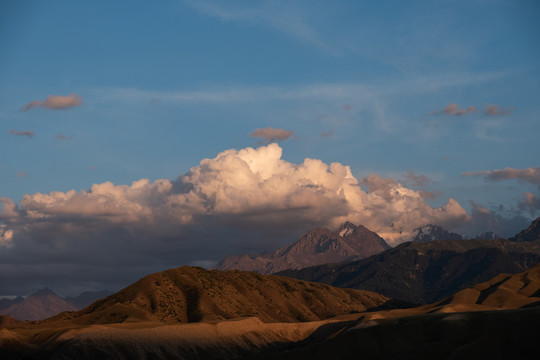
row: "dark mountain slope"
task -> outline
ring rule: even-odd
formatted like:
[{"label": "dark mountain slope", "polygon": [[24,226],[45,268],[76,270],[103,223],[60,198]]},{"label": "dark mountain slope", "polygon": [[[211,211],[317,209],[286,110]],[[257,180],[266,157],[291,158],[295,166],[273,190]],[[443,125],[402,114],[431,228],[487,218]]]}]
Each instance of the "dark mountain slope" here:
[{"label": "dark mountain slope", "polygon": [[521,243],[499,240],[447,240],[422,243],[405,243],[384,252],[362,260],[344,263],[322,265],[298,270],[287,270],[278,274],[305,280],[327,283],[334,286],[370,290],[390,297],[421,304],[431,303],[463,289],[488,280],[502,273],[517,273],[540,262],[540,241]]},{"label": "dark mountain slope", "polygon": [[538,218],[534,220],[528,228],[522,231],[513,237],[509,239],[509,240],[517,242],[528,242],[533,241],[540,240],[540,217],[538,217]]}]

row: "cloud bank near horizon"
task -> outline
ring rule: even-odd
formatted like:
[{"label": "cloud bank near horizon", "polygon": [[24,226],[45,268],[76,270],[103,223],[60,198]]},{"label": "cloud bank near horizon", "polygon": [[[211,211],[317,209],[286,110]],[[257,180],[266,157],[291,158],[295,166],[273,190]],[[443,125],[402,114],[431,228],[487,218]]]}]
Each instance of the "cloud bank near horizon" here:
[{"label": "cloud bank near horizon", "polygon": [[104,232],[117,227],[140,229],[158,236],[174,236],[180,227],[196,227],[210,220],[233,228],[274,226],[293,222],[299,225],[306,224],[334,227],[347,220],[362,224],[373,230],[390,236],[401,231],[408,231],[427,223],[435,223],[450,227],[466,222],[470,217],[457,201],[450,199],[443,207],[434,208],[425,202],[421,192],[407,188],[395,180],[373,174],[359,181],[352,175],[350,167],[337,163],[326,164],[319,160],[306,158],[302,164],[294,164],[281,159],[283,150],[276,143],[254,149],[226,150],[213,159],[204,159],[186,174],[172,181],[161,179],[151,182],[147,179],[138,180],[129,185],[116,185],[110,182],[92,185],[90,190],[26,194],[17,206],[11,199],[1,198],[3,210],[0,216],[11,236],[10,240],[16,246],[18,236],[26,235],[39,237],[40,233],[55,230],[60,237],[77,229],[93,232]]},{"label": "cloud bank near horizon", "polygon": [[[336,228],[346,220],[361,224],[378,233],[395,246],[401,234],[430,223],[452,229],[490,224],[497,220],[485,209],[477,210],[483,219],[480,223],[452,198],[440,207],[432,207],[425,200],[424,190],[413,190],[392,179],[373,174],[359,180],[353,176],[350,167],[336,162],[326,164],[320,160],[307,158],[299,165],[282,159],[282,147],[273,143],[259,148],[229,149],[210,159],[204,159],[185,174],[173,180],[159,179],[152,182],[147,179],[136,180],[130,185],[116,185],[110,182],[92,185],[89,190],[26,194],[19,204],[6,197],[0,198],[0,273],[13,275],[0,280],[15,284],[32,281],[30,274],[44,263],[59,271],[50,276],[56,280],[65,270],[62,264],[80,267],[79,277],[92,276],[91,281],[103,277],[111,266],[130,272],[139,266],[141,275],[163,267],[214,262],[229,254],[271,250],[283,245],[283,240],[292,241],[313,226]],[[405,177],[418,186],[430,182],[429,178],[410,172]],[[529,199],[528,208],[536,199]]]}]

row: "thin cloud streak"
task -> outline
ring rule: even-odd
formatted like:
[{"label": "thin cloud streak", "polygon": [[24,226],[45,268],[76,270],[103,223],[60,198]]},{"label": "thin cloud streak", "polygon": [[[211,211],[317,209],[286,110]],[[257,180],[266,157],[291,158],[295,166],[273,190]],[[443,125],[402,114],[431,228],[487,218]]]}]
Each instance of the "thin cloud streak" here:
[{"label": "thin cloud streak", "polygon": [[9,133],[16,136],[25,136],[29,138],[29,139],[33,137],[35,134],[35,132],[33,131],[28,130],[16,131],[12,129]]},{"label": "thin cloud streak", "polygon": [[494,170],[472,171],[466,172],[461,175],[465,176],[469,176],[482,177],[487,180],[494,181],[502,181],[507,180],[514,179],[530,183],[536,185],[540,186],[540,167],[533,167],[525,169],[516,169],[508,167],[501,170]]},{"label": "thin cloud streak", "polygon": [[21,111],[27,111],[33,108],[40,107],[52,110],[65,110],[74,107],[80,106],[82,103],[82,99],[79,95],[71,94],[67,96],[62,96],[48,95],[45,100],[36,100],[32,101],[21,108]]},{"label": "thin cloud streak", "polygon": [[201,14],[213,17],[226,22],[232,21],[249,23],[257,26],[260,25],[270,27],[320,49],[332,53],[336,53],[331,45],[321,37],[314,27],[309,24],[305,18],[305,14],[306,8],[301,10],[294,7],[294,3],[289,2],[273,1],[253,2],[249,4],[254,6],[236,9],[231,6],[224,6],[225,3],[217,3],[209,1],[201,1],[185,0],[184,2]]},{"label": "thin cloud streak", "polygon": [[513,107],[504,108],[498,105],[489,104],[485,104],[485,109],[484,113],[489,116],[507,115],[507,114],[511,113],[514,109]]},{"label": "thin cloud streak", "polygon": [[261,102],[280,100],[286,100],[298,101],[302,100],[327,101],[371,101],[380,97],[408,94],[421,94],[473,83],[487,82],[507,76],[507,72],[473,74],[465,73],[429,78],[421,78],[405,79],[401,81],[395,79],[387,83],[382,81],[374,85],[348,82],[342,83],[323,83],[285,86],[212,86],[201,89],[193,90],[164,92],[133,88],[107,88],[95,89],[93,92],[96,99],[102,102],[119,101],[131,101],[147,103],[157,98],[163,102],[182,103],[216,103],[214,104]]}]

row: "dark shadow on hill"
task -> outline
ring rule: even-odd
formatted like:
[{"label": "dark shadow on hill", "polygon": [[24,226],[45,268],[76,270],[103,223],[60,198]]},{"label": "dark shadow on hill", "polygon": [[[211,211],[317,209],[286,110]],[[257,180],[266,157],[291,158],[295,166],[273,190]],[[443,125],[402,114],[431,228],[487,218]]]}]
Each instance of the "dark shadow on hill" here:
[{"label": "dark shadow on hill", "polygon": [[253,355],[244,359],[308,359],[312,360],[325,359],[415,359],[537,359],[540,352],[540,325],[540,308],[498,311],[438,314],[429,314],[382,321],[379,325],[352,328],[318,342],[295,348],[291,343],[287,351]]}]

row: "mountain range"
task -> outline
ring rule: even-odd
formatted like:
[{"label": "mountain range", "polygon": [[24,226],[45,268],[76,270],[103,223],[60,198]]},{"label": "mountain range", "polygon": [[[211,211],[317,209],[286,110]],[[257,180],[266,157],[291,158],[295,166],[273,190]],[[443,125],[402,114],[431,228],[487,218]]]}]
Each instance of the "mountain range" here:
[{"label": "mountain range", "polygon": [[395,298],[418,304],[426,304],[440,299],[462,289],[488,280],[501,273],[517,273],[540,262],[540,241],[518,243],[504,240],[445,240],[443,241],[417,242],[403,243],[394,248],[362,260],[322,265],[300,269],[283,271],[277,274],[305,280],[321,282],[335,286],[368,290],[382,294],[391,298]]},{"label": "mountain range", "polygon": [[[290,269],[297,269],[324,264],[363,259],[382,252],[391,248],[382,237],[361,225],[355,225],[350,222],[345,222],[335,231],[323,228],[313,228],[297,241],[276,250],[272,253],[235,255],[226,256],[213,268],[217,270],[229,270],[233,269],[258,272],[264,274],[271,274]],[[428,242],[438,240],[457,240],[466,239],[466,236],[451,232],[438,225],[429,224],[418,228],[398,239],[398,243],[409,242]],[[500,238],[494,233],[489,231],[476,236],[475,239],[494,240]]]},{"label": "mountain range", "polygon": [[361,225],[357,226],[349,222],[345,222],[335,231],[322,228],[315,228],[309,231],[297,241],[279,249],[270,254],[266,254],[231,256],[225,258],[215,266],[215,270],[229,270],[234,269],[258,272],[264,274],[269,274],[288,269],[296,269],[314,265],[347,260],[365,258],[390,248],[383,238]]}]

